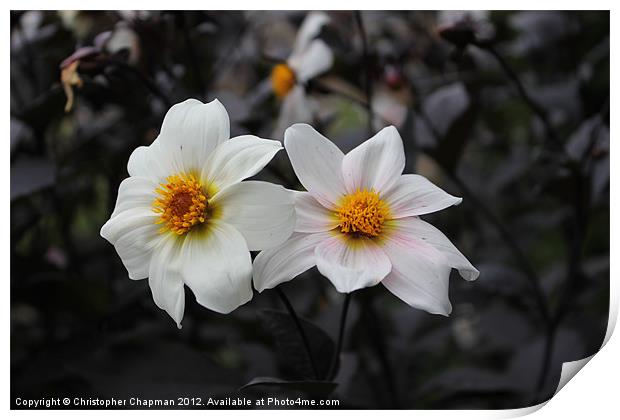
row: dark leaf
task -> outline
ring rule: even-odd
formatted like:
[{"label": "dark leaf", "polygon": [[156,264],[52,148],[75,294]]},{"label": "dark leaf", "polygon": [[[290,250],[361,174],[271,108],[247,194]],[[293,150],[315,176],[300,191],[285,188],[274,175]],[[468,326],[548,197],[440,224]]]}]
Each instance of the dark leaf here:
[{"label": "dark leaf", "polygon": [[[276,342],[278,350],[278,359],[283,370],[290,375],[301,378],[315,378],[311,362],[306,350],[304,343],[294,321],[287,312],[272,310],[261,310],[259,315],[266,328],[273,336]],[[335,347],[333,341],[322,329],[307,321],[300,319],[303,328],[310,344],[312,355],[316,364],[319,378],[327,377]]]},{"label": "dark leaf", "polygon": [[240,390],[260,386],[273,387],[275,386],[290,390],[301,391],[315,397],[326,397],[331,394],[338,384],[334,382],[326,381],[291,381],[270,377],[256,377],[240,388]]}]

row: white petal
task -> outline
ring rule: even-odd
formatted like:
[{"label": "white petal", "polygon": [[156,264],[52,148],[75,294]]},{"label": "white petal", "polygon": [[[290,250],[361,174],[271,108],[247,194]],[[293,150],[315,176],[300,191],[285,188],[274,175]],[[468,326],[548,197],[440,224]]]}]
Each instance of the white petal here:
[{"label": "white petal", "polygon": [[298,31],[293,49],[292,55],[298,54],[307,48],[310,43],[320,32],[323,26],[329,22],[329,17],[324,12],[309,12],[306,16]]},{"label": "white petal", "polygon": [[155,224],[157,217],[150,209],[138,208],[132,208],[123,211],[117,214],[105,223],[101,229],[101,236],[113,244],[122,261],[128,272],[129,277],[134,280],[146,278],[148,275],[149,266],[153,249],[159,241],[159,235],[158,233],[159,225]]},{"label": "white petal", "polygon": [[378,192],[386,191],[396,183],[401,175],[405,165],[405,157],[402,139],[395,127],[391,126],[381,129],[377,134],[348,153],[344,158],[342,164],[342,170],[347,192],[352,193],[359,189],[374,190]]},{"label": "white petal", "polygon": [[276,153],[283,148],[281,143],[277,141],[264,139],[249,135],[245,135],[231,139],[220,144],[209,158],[204,165],[201,176],[204,182],[208,182],[214,184],[218,190],[225,188],[230,185],[237,183],[246,178],[253,176],[266,166]]},{"label": "white petal", "polygon": [[316,246],[321,242],[332,237],[330,233],[325,232],[313,234],[305,234],[296,232],[284,243],[276,247],[261,251],[254,261],[253,267],[254,287],[260,292],[266,289],[271,289],[282,283],[290,280],[317,264],[314,253]]},{"label": "white petal", "polygon": [[314,251],[318,270],[333,283],[337,290],[342,293],[348,293],[355,290],[376,285],[387,276],[391,269],[391,263],[387,256],[379,246],[371,240],[363,237],[352,239],[339,234],[333,236],[319,244]]},{"label": "white petal", "polygon": [[178,327],[181,328],[181,321],[183,317],[185,302],[184,284],[179,269],[181,254],[180,240],[172,234],[168,234],[166,238],[160,241],[159,245],[155,248],[149,271],[149,285],[151,289],[154,301],[158,307],[166,311],[172,318],[176,322]]},{"label": "white petal", "polygon": [[157,220],[157,215],[149,209],[143,208],[132,208],[124,211],[116,215],[104,224],[101,229],[101,236],[103,237],[113,244],[117,241],[119,237],[132,230],[138,227],[148,225],[154,225]]},{"label": "white petal", "polygon": [[393,188],[382,196],[389,206],[391,217],[396,218],[426,214],[438,211],[453,205],[461,204],[462,198],[452,196],[433,184],[429,180],[422,176],[414,174],[407,174],[400,177],[400,178]]},{"label": "white petal", "polygon": [[101,235],[113,244],[123,263],[126,268],[131,279],[141,279],[147,277],[152,248],[158,239],[158,227],[155,223],[157,216],[151,209],[155,193],[156,184],[148,178],[129,177],[121,182],[115,208],[110,219],[101,229]]},{"label": "white petal", "polygon": [[323,40],[317,39],[311,42],[308,47],[301,52],[290,57],[288,61],[289,66],[295,71],[297,81],[304,83],[310,79],[325,72],[332,67],[334,59],[331,49],[327,46]]},{"label": "white petal", "polygon": [[400,237],[405,239],[416,246],[423,244],[431,247],[441,253],[447,265],[458,270],[460,275],[466,280],[471,281],[476,280],[480,273],[442,232],[430,224],[417,217],[405,217],[407,218],[389,221],[387,225],[391,229],[395,230]]},{"label": "white petal", "polygon": [[274,138],[282,138],[286,129],[295,123],[311,123],[313,119],[313,104],[306,95],[305,88],[300,85],[296,85],[284,98],[282,102],[277,122],[273,132]]},{"label": "white petal", "polygon": [[159,137],[149,146],[141,146],[135,149],[130,156],[127,166],[128,172],[131,177],[140,177],[147,178],[157,183],[163,182],[166,177],[176,172],[171,159],[167,159],[161,150]]},{"label": "white petal", "polygon": [[284,144],[294,170],[301,183],[315,199],[328,208],[335,208],[337,202],[345,192],[344,182],[342,176],[342,161],[344,156],[338,147],[307,124],[296,124],[286,129]]},{"label": "white petal", "polygon": [[119,187],[115,208],[112,214],[111,218],[126,210],[136,208],[148,209],[152,208],[153,201],[156,197],[156,193],[155,191],[159,184],[154,183],[151,179],[138,177],[130,177],[123,180]]},{"label": "white petal", "polygon": [[129,279],[136,280],[147,278],[149,274],[149,268],[153,250],[160,241],[158,229],[158,225],[141,226],[119,237],[114,246],[128,272]]},{"label": "white petal", "polygon": [[392,272],[381,282],[386,288],[410,306],[421,309],[433,314],[449,315],[452,309],[448,293],[448,288],[450,268],[440,255],[433,257],[420,252],[423,248],[417,247],[406,241],[396,240],[390,238],[383,247],[392,264]]},{"label": "white petal", "polygon": [[295,197],[295,209],[297,218],[295,228],[296,232],[312,233],[329,231],[338,226],[338,220],[334,217],[333,212],[322,206],[310,193],[304,192],[296,192]]},{"label": "white petal", "polygon": [[243,237],[234,227],[220,221],[211,224],[206,232],[196,231],[190,231],[184,241],[182,252],[182,271],[185,282],[193,292],[199,304],[211,310],[221,313],[228,313],[251,300],[253,294],[251,286],[252,267],[249,250]]},{"label": "white petal", "polygon": [[221,209],[221,220],[235,227],[244,237],[250,250],[259,250],[276,246],[282,243],[292,234],[295,224],[295,194],[278,185],[260,181],[245,181],[230,186],[214,195],[212,203],[215,207]]},{"label": "white petal", "polygon": [[230,124],[228,115],[223,105],[217,99],[206,104],[194,99],[189,99],[171,107],[164,119],[159,139],[161,150],[164,157],[171,161],[176,172],[200,171],[208,158],[218,145],[230,138]]}]

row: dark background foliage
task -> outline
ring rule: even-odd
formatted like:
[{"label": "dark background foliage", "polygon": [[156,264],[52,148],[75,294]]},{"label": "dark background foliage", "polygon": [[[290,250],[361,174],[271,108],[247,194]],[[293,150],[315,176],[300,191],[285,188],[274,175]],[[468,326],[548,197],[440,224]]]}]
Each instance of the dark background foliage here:
[{"label": "dark background foliage", "polygon": [[[227,317],[200,307],[188,292],[182,331],[153,302],[146,281],[130,281],[113,247],[99,236],[99,229],[110,215],[133,148],[153,142],[168,106],[192,96],[205,101],[218,97],[230,111],[233,135],[251,133],[269,138],[280,108],[266,81],[274,62],[285,58],[305,12],[172,12],[133,13],[101,12],[47,12],[11,12],[11,397],[78,396],[130,398],[328,395],[340,399],[342,408],[518,408],[548,399],[558,383],[562,362],[582,358],[598,350],[606,330],[609,296],[609,12],[473,12],[467,20],[455,13],[415,12],[361,12],[364,43],[355,12],[330,12],[332,23],[319,35],[335,50],[335,66],[306,89],[322,106],[314,125],[347,152],[388,122],[397,125],[406,145],[407,171],[421,173],[464,201],[460,206],[424,217],[447,234],[481,272],[477,282],[464,282],[454,271],[449,290],[454,311],[448,319],[411,308],[380,286],[353,293],[336,386],[309,382],[313,372],[295,329],[275,291],[265,291]],[[334,350],[343,298],[314,268],[282,287],[302,318],[321,372],[327,369]],[[123,41],[120,48],[106,47],[82,56],[77,70],[83,82],[71,111],[64,113],[65,98],[60,80],[60,62],[84,47],[97,46],[96,36],[109,30]],[[259,177],[301,189],[283,152]],[[239,387],[261,376],[294,382],[278,384],[268,378],[240,391]],[[374,123],[368,124],[367,95],[373,99]]]}]

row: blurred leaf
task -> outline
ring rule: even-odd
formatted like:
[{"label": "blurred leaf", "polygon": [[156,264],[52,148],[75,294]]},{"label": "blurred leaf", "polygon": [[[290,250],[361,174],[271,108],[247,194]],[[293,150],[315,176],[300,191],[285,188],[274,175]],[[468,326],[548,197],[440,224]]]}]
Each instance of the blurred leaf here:
[{"label": "blurred leaf", "polygon": [[17,148],[23,143],[32,141],[34,134],[31,128],[18,119],[11,117],[10,122],[10,148],[12,152]]},{"label": "blurred leaf", "polygon": [[604,124],[600,116],[596,116],[584,121],[571,135],[566,144],[566,150],[570,157],[576,160],[581,160],[587,157],[585,153],[591,153],[600,149],[609,149],[609,129]]},{"label": "blurred leaf", "polygon": [[434,157],[444,168],[451,170],[456,166],[476,120],[475,116],[477,108],[473,104],[468,92],[462,83],[457,82],[438,89],[426,98],[422,106],[422,111],[427,120],[415,122],[415,137],[422,146],[435,145]]},{"label": "blurred leaf", "polygon": [[13,200],[21,196],[29,194],[42,188],[52,186],[55,182],[55,167],[52,162],[44,158],[24,158],[19,160],[11,166],[10,190],[10,198]]}]

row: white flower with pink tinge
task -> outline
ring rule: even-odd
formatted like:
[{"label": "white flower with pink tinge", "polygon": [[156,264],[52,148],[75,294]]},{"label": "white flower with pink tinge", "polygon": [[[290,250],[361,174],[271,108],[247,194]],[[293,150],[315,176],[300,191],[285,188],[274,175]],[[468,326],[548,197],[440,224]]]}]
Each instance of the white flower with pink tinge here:
[{"label": "white flower with pink tinge", "polygon": [[434,314],[449,315],[451,311],[448,290],[451,267],[457,269],[465,280],[475,280],[480,273],[442,232],[418,217],[459,203],[463,200],[447,193],[422,176],[413,174],[402,174],[405,164],[403,144],[399,134],[393,126],[387,127],[344,156],[338,147],[307,124],[296,124],[286,130],[284,144],[295,172],[307,192],[297,192],[295,205],[297,216],[295,231],[289,239],[280,245],[261,252],[254,261],[254,286],[260,292],[292,279],[315,265],[321,273],[330,280],[339,292],[346,293],[381,283],[390,291],[409,305]]}]

